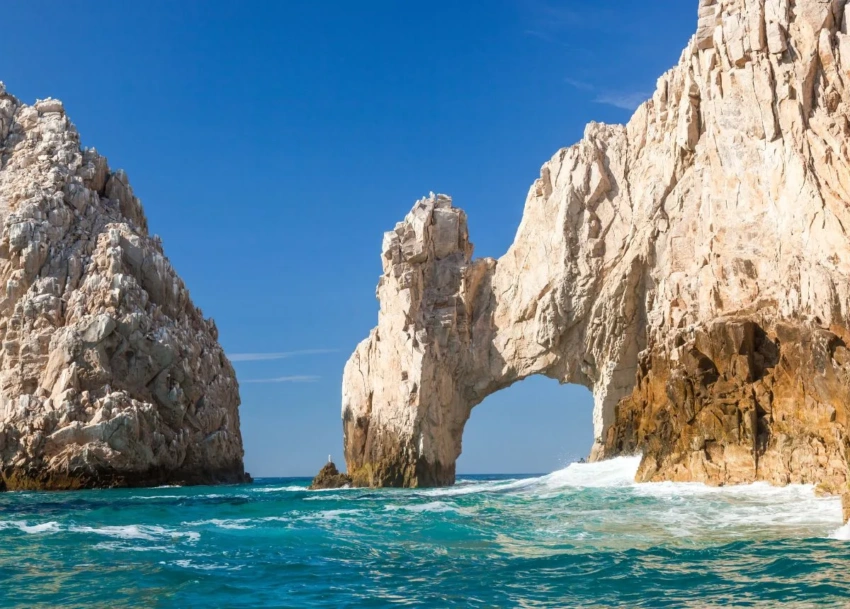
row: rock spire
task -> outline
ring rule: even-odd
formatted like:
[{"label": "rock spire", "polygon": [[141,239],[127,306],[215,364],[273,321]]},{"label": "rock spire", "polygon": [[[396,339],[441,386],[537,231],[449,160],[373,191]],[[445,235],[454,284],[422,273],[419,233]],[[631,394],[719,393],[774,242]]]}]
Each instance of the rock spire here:
[{"label": "rock spire", "polygon": [[0,394],[0,485],[10,489],[61,489],[86,487],[246,481],[238,414],[239,396],[234,371],[218,343],[216,326],[193,305],[186,287],[168,261],[158,237],[149,235],[145,216],[124,171],[111,171],[105,158],[92,149],[81,149],[79,136],[59,100],[47,99],[28,106],[11,96],[0,83]]}]

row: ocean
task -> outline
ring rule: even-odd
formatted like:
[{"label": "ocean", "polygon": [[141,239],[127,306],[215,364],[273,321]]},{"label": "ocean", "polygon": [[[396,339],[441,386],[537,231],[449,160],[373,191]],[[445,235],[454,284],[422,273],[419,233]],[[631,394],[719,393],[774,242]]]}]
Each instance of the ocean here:
[{"label": "ocean", "polygon": [[597,464],[575,464],[546,476],[463,476],[454,488],[420,490],[306,490],[307,479],[262,479],[244,486],[102,490],[60,493],[0,493],[0,607],[7,607],[438,607],[828,607],[850,605],[850,528],[841,526],[840,500],[816,497],[812,486],[775,488],[762,484],[718,489],[695,484],[634,484],[637,458],[621,458]]}]

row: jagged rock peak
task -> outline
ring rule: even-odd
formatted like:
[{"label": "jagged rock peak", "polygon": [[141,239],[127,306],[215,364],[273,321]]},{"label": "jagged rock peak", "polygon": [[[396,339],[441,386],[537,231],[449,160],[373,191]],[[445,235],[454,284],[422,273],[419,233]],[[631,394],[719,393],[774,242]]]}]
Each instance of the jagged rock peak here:
[{"label": "jagged rock peak", "polygon": [[639,480],[696,480],[716,484],[765,480],[775,483],[814,482],[835,493],[846,485],[850,383],[850,316],[850,121],[850,14],[844,0],[703,0],[699,5],[697,31],[675,67],[660,78],[656,91],[624,127],[589,123],[582,141],[553,155],[530,190],[514,244],[500,260],[472,260],[463,212],[434,197],[421,202],[384,240],[378,326],[355,350],[344,371],[342,409],[348,470],[357,484],[417,486],[452,483],[464,426],[472,408],[491,393],[537,373],[592,389],[594,397],[594,459],[636,452],[644,454]]},{"label": "jagged rock peak", "polygon": [[345,474],[340,473],[333,462],[329,461],[319,472],[313,479],[309,487],[310,490],[329,489],[335,489],[347,487],[351,484],[351,479]]},{"label": "jagged rock peak", "polygon": [[238,414],[239,396],[234,371],[217,342],[217,327],[192,304],[188,290],[163,253],[160,239],[149,235],[145,215],[124,171],[110,171],[106,159],[92,149],[81,149],[79,136],[59,100],[40,100],[30,107],[8,94],[0,82],[0,285],[5,287],[0,300],[0,474],[7,488],[74,488],[99,486],[246,481]]}]

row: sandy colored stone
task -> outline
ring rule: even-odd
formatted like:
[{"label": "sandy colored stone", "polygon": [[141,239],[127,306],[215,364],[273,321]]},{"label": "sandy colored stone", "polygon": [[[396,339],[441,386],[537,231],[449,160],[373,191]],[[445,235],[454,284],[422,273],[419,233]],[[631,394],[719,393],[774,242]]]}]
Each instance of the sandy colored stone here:
[{"label": "sandy colored stone", "polygon": [[114,172],[94,149],[81,149],[79,135],[58,100],[41,100],[29,107],[7,93],[0,83],[0,332],[0,477],[7,488],[77,488],[97,486],[232,482],[245,480],[238,410],[239,398],[235,374],[217,341],[217,328],[192,303],[187,289],[165,256],[159,238],[148,233],[146,218],[123,170]]},{"label": "sandy colored stone", "polygon": [[624,126],[589,124],[582,141],[553,155],[530,190],[515,242],[499,260],[473,258],[464,215],[447,197],[435,195],[418,202],[402,223],[384,237],[378,325],[353,354],[344,371],[342,409],[347,467],[356,484],[398,486],[451,484],[469,411],[490,394],[536,373],[590,388],[594,396],[594,459],[642,451],[641,479],[701,480],[715,485],[764,479],[775,483],[810,482],[837,489],[847,479],[848,331],[850,316],[850,121],[850,62],[844,0],[702,0],[699,7],[697,32],[673,69],[660,77],[655,93]]},{"label": "sandy colored stone", "polygon": [[842,504],[842,519],[845,524],[850,522],[850,492],[846,488],[841,496]]}]

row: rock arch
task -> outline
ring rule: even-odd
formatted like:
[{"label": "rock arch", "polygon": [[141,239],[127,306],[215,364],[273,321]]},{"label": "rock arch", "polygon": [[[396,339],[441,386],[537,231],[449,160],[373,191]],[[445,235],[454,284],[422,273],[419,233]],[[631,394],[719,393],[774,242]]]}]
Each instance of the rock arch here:
[{"label": "rock arch", "polygon": [[[453,207],[449,197],[433,196],[419,201],[403,223],[383,239],[384,274],[378,288],[381,324],[357,350],[346,370],[346,457],[354,471],[364,471],[361,482],[376,485],[435,485],[454,482],[454,461],[459,457],[463,429],[473,407],[495,392],[532,375],[544,375],[564,383],[577,383],[594,391],[594,432],[599,441],[595,453],[600,454],[603,433],[613,421],[614,404],[632,390],[644,316],[641,294],[645,291],[643,265],[634,261],[618,266],[616,282],[602,282],[603,248],[571,231],[535,232],[548,213],[579,225],[586,213],[573,189],[567,194],[540,180],[526,210],[526,220],[540,215],[541,223],[524,221],[513,247],[500,260],[473,260],[464,211]],[[589,200],[595,199],[604,191],[593,184],[595,168],[588,167]],[[597,332],[602,317],[614,311],[618,322],[609,330]],[[574,260],[561,266],[554,277],[550,260]],[[418,439],[415,446],[404,446],[409,433]],[[366,405],[365,413],[354,410],[355,405]],[[366,379],[380,380],[369,387]],[[401,412],[392,406],[406,404]]]},{"label": "rock arch", "polygon": [[531,188],[515,242],[502,258],[473,260],[464,214],[445,195],[423,198],[383,241],[379,325],[351,356],[343,376],[343,415],[346,461],[356,484],[418,486],[452,483],[463,428],[472,408],[490,394],[534,373],[589,387],[594,395],[595,459],[626,452],[643,452],[639,479],[700,480],[717,484],[765,479],[775,483],[818,482],[835,489],[845,483],[847,471],[847,409],[850,404],[850,356],[847,349],[850,302],[850,46],[846,0],[700,0],[698,28],[677,66],[659,79],[657,90],[624,127],[590,123],[581,142],[555,154]]}]

